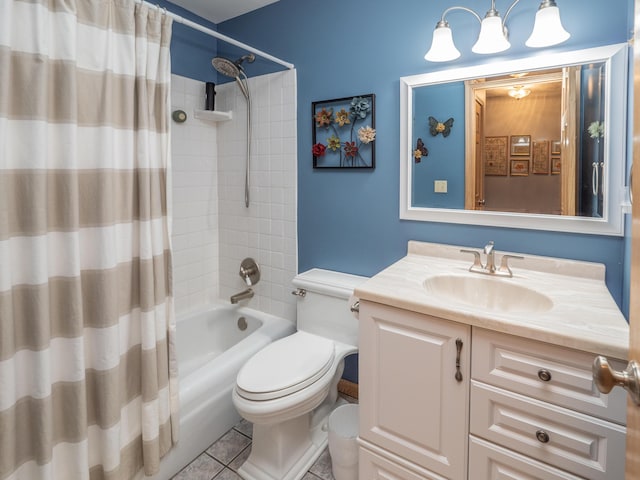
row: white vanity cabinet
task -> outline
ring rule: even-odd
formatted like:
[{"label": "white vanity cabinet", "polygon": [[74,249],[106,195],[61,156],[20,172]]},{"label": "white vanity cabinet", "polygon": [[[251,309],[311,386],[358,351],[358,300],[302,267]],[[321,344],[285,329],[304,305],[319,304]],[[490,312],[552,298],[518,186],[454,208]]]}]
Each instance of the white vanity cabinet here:
[{"label": "white vanity cabinet", "polygon": [[[470,451],[469,470],[474,472],[473,480],[516,478],[583,478],[593,480],[624,480],[625,444],[626,394],[622,389],[614,390],[608,395],[601,394],[593,384],[591,370],[594,354],[475,327],[472,333],[472,373],[470,405]],[[527,472],[520,474],[498,474],[506,471]],[[615,362],[615,367],[624,369],[624,362]],[[536,470],[544,473],[533,474]]]},{"label": "white vanity cabinet", "polygon": [[[600,394],[593,384],[591,370],[594,354],[512,335],[361,299],[360,307],[359,386],[360,394],[360,479],[415,480],[419,479],[480,480],[579,480],[624,480],[626,395],[622,389],[614,389],[610,395]],[[613,361],[614,368],[624,369],[624,363]],[[455,344],[458,339],[463,343],[459,355]]]},{"label": "white vanity cabinet", "polygon": [[[516,252],[497,252],[492,248],[477,251],[481,265],[471,264],[467,247],[409,241],[407,255],[357,287],[353,293],[360,299],[359,379],[360,387],[360,479],[365,480],[624,480],[627,393],[617,388],[607,395],[600,394],[592,380],[592,363],[597,355],[624,360],[628,356],[629,326],[605,285],[605,266],[593,263],[526,254],[510,274],[483,268],[501,255],[520,255]],[[626,369],[626,361],[611,361],[612,367],[620,371]],[[459,338],[462,346],[459,357],[455,344]]]},{"label": "white vanity cabinet", "polygon": [[361,301],[359,317],[360,325],[359,355],[360,441],[360,478],[368,480],[379,479],[440,479],[461,480],[467,478],[468,413],[470,369],[470,326],[371,302]]}]

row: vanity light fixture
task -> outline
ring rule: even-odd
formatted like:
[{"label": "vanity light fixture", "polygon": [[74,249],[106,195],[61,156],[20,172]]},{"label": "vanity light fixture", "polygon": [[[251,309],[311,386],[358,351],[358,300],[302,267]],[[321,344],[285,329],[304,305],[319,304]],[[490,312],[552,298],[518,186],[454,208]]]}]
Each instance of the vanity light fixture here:
[{"label": "vanity light fixture", "polygon": [[515,86],[511,87],[508,91],[508,95],[518,100],[519,100],[527,96],[531,93],[531,90],[521,85],[517,86]]},{"label": "vanity light fixture", "polygon": [[[502,52],[510,47],[506,25],[506,21],[512,9],[521,0],[516,0],[509,6],[503,20],[495,7],[495,0],[491,0],[491,7],[483,19],[474,11],[466,7],[458,6],[449,7],[443,13],[433,33],[432,46],[425,55],[425,60],[435,62],[443,62],[453,60],[459,57],[460,53],[454,45],[451,28],[445,18],[448,13],[453,10],[463,10],[472,14],[477,18],[481,25],[479,37],[472,48],[473,53],[488,54]],[[534,27],[532,32],[525,44],[529,47],[537,48],[555,45],[566,41],[571,35],[563,28],[560,18],[559,11],[555,0],[542,0],[535,17]]]}]

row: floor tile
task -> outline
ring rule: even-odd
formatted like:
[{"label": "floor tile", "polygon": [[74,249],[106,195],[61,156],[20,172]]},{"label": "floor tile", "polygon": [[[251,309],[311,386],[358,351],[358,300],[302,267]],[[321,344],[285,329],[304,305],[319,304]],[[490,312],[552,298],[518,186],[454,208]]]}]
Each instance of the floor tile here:
[{"label": "floor tile", "polygon": [[244,463],[249,456],[251,451],[251,445],[250,445],[244,449],[238,456],[234,458],[232,462],[228,464],[228,467],[237,472],[238,468]]},{"label": "floor tile", "polygon": [[252,438],[253,428],[253,424],[250,422],[244,419],[241,420],[241,421],[236,424],[233,428],[243,434],[250,438]]},{"label": "floor tile", "polygon": [[242,434],[232,429],[205,451],[217,460],[225,465],[227,465],[251,443],[251,440]]},{"label": "floor tile", "polygon": [[309,471],[323,480],[334,480],[332,472],[332,466],[328,448],[328,446],[312,466]]},{"label": "floor tile", "polygon": [[238,474],[227,468],[225,468],[220,474],[215,477],[215,480],[242,480],[242,479]]},{"label": "floor tile", "polygon": [[203,453],[188,465],[175,476],[174,476],[172,480],[210,480],[223,470],[224,466],[208,455]]},{"label": "floor tile", "polygon": [[319,480],[319,477],[309,472],[307,472],[302,478],[301,480]]}]

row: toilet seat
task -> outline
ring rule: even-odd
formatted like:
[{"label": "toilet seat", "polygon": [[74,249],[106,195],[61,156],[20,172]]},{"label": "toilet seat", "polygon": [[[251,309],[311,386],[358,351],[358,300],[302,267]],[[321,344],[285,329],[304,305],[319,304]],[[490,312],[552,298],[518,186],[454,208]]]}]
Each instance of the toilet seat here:
[{"label": "toilet seat", "polygon": [[333,365],[335,353],[335,345],[333,341],[323,337],[300,331],[292,335],[272,343],[254,355],[241,369],[236,379],[236,391],[238,395],[248,400],[274,400],[294,393],[304,389],[326,375]]}]

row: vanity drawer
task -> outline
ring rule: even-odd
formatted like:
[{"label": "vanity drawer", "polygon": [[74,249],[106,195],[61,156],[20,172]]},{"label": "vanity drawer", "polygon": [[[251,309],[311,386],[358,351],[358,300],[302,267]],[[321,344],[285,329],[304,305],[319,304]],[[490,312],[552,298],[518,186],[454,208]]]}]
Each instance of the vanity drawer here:
[{"label": "vanity drawer", "polygon": [[[609,394],[599,393],[592,380],[592,364],[596,355],[589,353],[477,328],[473,328],[472,378],[519,393],[624,425],[626,424],[626,392],[622,389],[615,389]],[[612,367],[622,371],[626,368],[626,363],[612,360]]]},{"label": "vanity drawer", "polygon": [[616,424],[548,404],[472,380],[471,391],[471,412],[470,433],[530,457],[592,480],[624,480],[625,450],[625,428]]},{"label": "vanity drawer", "polygon": [[469,452],[469,480],[584,480],[584,478],[576,476],[493,444],[476,437],[470,435]]}]

